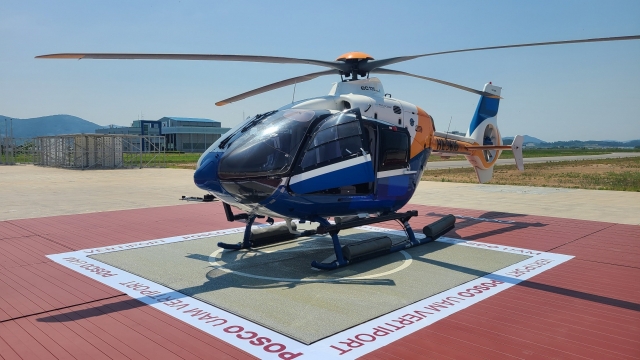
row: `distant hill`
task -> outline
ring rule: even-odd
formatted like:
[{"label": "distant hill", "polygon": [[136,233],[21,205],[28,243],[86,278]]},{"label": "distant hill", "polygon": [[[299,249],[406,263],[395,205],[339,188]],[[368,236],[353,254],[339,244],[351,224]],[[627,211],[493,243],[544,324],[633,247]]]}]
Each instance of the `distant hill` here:
[{"label": "distant hill", "polygon": [[[533,143],[537,144],[545,142],[544,141],[534,137],[527,135],[523,135],[524,137],[524,142],[525,144],[529,143]],[[503,142],[505,142],[505,140],[509,140],[508,143],[511,144],[514,137],[503,137]]]},{"label": "distant hill", "polygon": [[607,140],[591,140],[585,141],[575,140],[565,141],[547,142],[539,144],[540,147],[554,147],[577,148],[582,147],[595,148],[599,147],[604,148],[629,147],[640,147],[640,139],[623,142]]},{"label": "distant hill", "polygon": [[[26,119],[19,119],[13,118],[13,136],[17,138],[31,138],[39,136],[47,136],[65,134],[88,133],[95,133],[95,130],[102,127],[102,126],[75,116],[67,115],[52,115],[48,116]],[[0,115],[0,133],[4,137],[5,129],[5,120],[10,118]]]},{"label": "distant hill", "polygon": [[[538,148],[584,148],[582,147],[591,148],[607,148],[630,147],[640,147],[640,139],[623,142],[611,140],[590,140],[586,141],[574,140],[564,141],[546,142],[534,137],[524,135],[524,144],[534,143]],[[513,137],[504,137],[502,142],[506,145],[510,145],[512,143]]]}]

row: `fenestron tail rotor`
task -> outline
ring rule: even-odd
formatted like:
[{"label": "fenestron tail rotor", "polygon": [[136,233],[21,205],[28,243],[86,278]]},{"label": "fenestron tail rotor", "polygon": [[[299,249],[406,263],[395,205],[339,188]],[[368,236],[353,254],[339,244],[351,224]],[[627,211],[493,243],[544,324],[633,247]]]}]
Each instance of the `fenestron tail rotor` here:
[{"label": "fenestron tail rotor", "polygon": [[356,80],[371,73],[407,76],[438,83],[487,97],[496,97],[494,95],[453,83],[437,79],[390,69],[381,68],[388,65],[424,57],[465,52],[513,48],[584,43],[635,40],[640,39],[640,35],[597,38],[505,45],[462,49],[428,53],[417,55],[396,57],[377,60],[367,54],[360,52],[352,52],[341,55],[334,61],[268,56],[243,55],[205,54],[147,54],[125,53],[62,53],[36,56],[36,58],[51,59],[108,59],[183,60],[230,61],[267,63],[316,65],[331,68],[331,70],[308,74],[281,81],[252,90],[218,102],[216,105],[220,106],[272,90],[297,83],[311,80],[320,76],[335,75],[345,76],[351,80]]}]

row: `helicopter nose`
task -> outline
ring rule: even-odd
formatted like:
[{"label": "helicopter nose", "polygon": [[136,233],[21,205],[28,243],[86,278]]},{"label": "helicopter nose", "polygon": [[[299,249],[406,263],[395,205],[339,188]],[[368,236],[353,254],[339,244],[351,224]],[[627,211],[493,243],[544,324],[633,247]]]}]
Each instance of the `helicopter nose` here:
[{"label": "helicopter nose", "polygon": [[222,192],[217,171],[218,170],[219,154],[211,152],[211,153],[206,154],[200,165],[196,170],[194,174],[194,182],[197,187],[204,190],[216,192]]}]

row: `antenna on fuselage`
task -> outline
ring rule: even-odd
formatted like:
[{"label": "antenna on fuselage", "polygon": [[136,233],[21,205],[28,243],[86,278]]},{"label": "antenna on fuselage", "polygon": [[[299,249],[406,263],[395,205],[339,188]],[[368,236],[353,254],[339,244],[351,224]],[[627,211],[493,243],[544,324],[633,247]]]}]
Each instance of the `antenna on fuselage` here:
[{"label": "antenna on fuselage", "polygon": [[294,84],[293,93],[292,100],[292,104],[294,103],[295,95],[296,88],[297,84],[297,80]]},{"label": "antenna on fuselage", "polygon": [[448,133],[449,135],[450,126],[452,121],[452,117],[451,115],[450,120],[447,131],[445,137],[445,141],[448,137]]}]

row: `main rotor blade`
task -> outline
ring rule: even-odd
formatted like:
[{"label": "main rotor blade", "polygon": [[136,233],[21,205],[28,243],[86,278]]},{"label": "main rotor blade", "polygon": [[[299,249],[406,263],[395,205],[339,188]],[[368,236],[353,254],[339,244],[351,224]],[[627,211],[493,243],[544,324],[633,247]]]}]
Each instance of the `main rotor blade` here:
[{"label": "main rotor blade", "polygon": [[330,75],[338,75],[341,73],[337,70],[328,70],[326,71],[318,72],[296,77],[274,83],[237,95],[227,99],[220,101],[215,104],[218,106],[223,106],[228,104],[234,102],[256,95],[273,90],[290,85],[299,83],[311,80],[321,76]]},{"label": "main rotor blade", "polygon": [[413,77],[434,82],[449,86],[483,96],[493,98],[502,98],[490,93],[474,89],[453,83],[433,78],[427,77],[422,76],[400,71],[393,70],[384,68],[378,68],[370,71],[370,73],[386,74],[391,75],[401,75]]},{"label": "main rotor blade", "polygon": [[599,42],[634,40],[640,39],[640,35],[634,35],[632,36],[609,37],[603,38],[596,38],[573,40],[545,42],[507,45],[486,47],[462,49],[430,53],[411,56],[405,56],[376,60],[371,60],[361,66],[360,70],[368,72],[376,68],[422,57],[446,54],[475,51],[486,50],[512,48],[554,45],[580,43]]},{"label": "main rotor blade", "polygon": [[132,60],[137,59],[185,60],[231,61],[250,62],[289,64],[306,64],[322,66],[342,70],[347,70],[350,68],[344,63],[319,60],[266,56],[240,55],[193,54],[150,54],[128,53],[60,53],[56,54],[52,54],[36,56],[36,58],[51,59],[124,59]]}]

